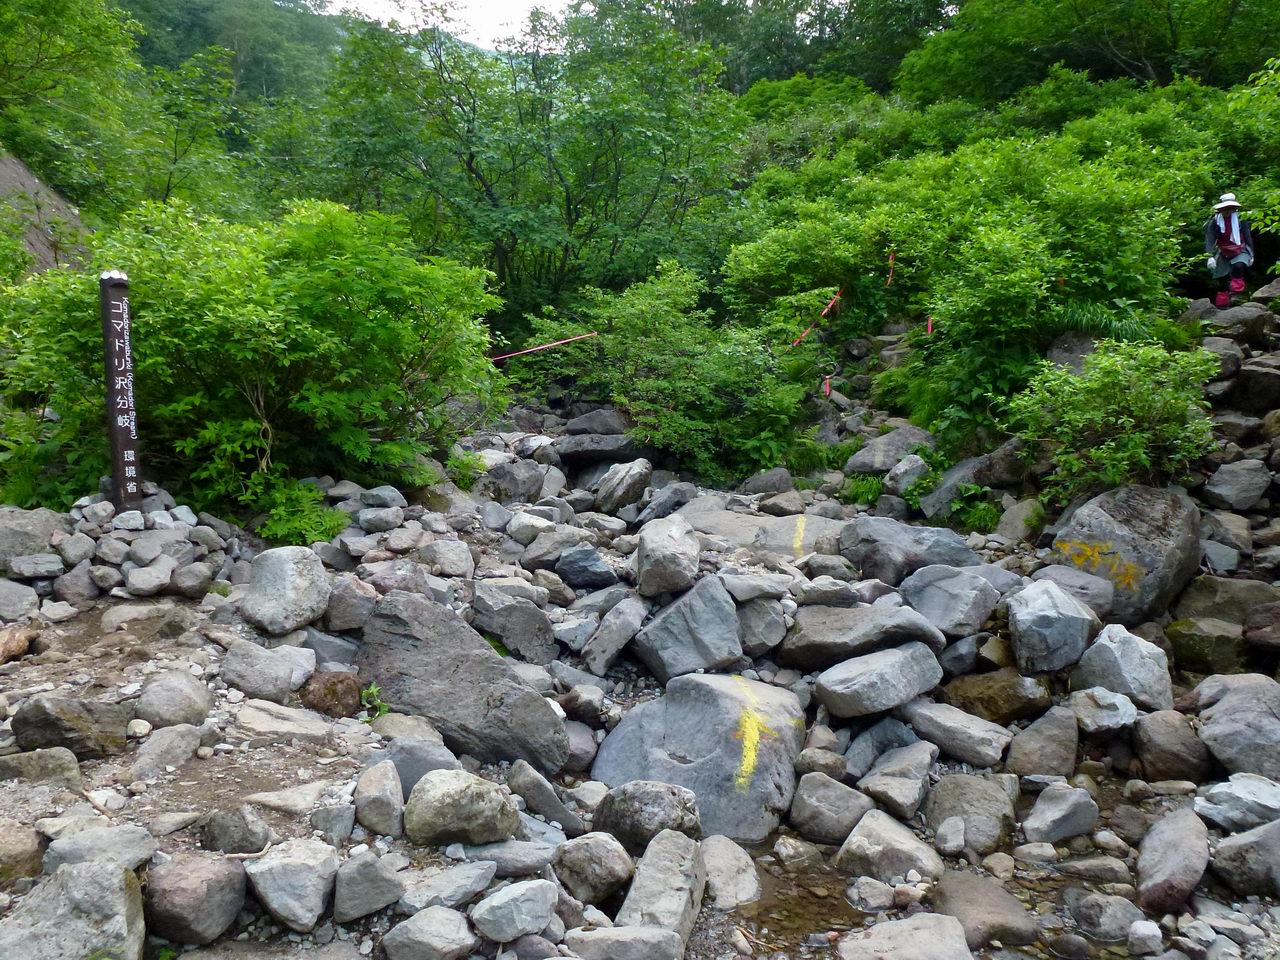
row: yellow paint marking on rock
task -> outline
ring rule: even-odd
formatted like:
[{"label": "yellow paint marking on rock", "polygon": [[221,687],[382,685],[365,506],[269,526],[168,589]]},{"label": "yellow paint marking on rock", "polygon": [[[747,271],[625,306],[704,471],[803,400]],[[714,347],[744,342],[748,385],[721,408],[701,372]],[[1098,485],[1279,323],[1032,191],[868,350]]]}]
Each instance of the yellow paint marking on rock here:
[{"label": "yellow paint marking on rock", "polygon": [[803,554],[803,540],[806,527],[807,518],[805,514],[801,514],[797,516],[796,529],[792,545],[793,553],[797,558]]}]

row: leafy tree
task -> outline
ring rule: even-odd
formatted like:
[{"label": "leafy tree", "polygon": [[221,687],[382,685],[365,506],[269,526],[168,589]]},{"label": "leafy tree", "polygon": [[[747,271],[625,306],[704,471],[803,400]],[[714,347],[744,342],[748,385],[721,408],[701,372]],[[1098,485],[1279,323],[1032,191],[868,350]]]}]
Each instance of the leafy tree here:
[{"label": "leafy tree", "polygon": [[[105,462],[102,410],[100,322],[96,311],[96,271],[108,266],[126,270],[131,278],[137,394],[144,464],[200,504],[296,502],[279,488],[291,478],[327,472],[413,481],[417,454],[445,448],[468,415],[484,415],[497,384],[486,356],[489,335],[479,317],[497,304],[485,290],[485,273],[446,261],[418,259],[399,221],[382,215],[359,215],[333,204],[305,202],[275,221],[251,227],[198,216],[183,204],[145,205],[99,242],[90,270],[50,271],[3,291],[3,333],[15,353],[0,375],[0,408],[6,411],[0,460],[1,499],[61,503],[93,488]],[[57,411],[57,420],[43,419],[46,409]]]},{"label": "leafy tree", "polygon": [[0,110],[54,94],[70,79],[87,76],[110,77],[112,60],[130,55],[133,42],[130,30],[133,25],[123,13],[105,0],[7,0],[0,8]]},{"label": "leafy tree", "polygon": [[557,380],[580,395],[615,403],[633,418],[637,438],[708,479],[725,481],[780,462],[797,436],[797,426],[804,416],[805,384],[816,378],[810,349],[789,350],[775,332],[715,324],[708,311],[697,308],[706,288],[695,274],[673,262],[665,262],[656,276],[617,293],[588,290],[580,307],[567,315],[550,312],[533,323],[537,338],[561,338],[595,330],[602,336],[512,362],[509,373],[519,383],[538,392]]}]

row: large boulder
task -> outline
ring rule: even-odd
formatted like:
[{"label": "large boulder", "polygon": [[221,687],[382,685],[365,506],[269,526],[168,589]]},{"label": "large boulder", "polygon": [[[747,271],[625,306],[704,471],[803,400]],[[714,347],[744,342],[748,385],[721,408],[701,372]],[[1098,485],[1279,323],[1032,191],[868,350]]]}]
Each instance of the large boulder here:
[{"label": "large boulder", "polygon": [[25,510],[9,507],[0,507],[0,576],[8,572],[10,562],[13,558],[47,552],[56,533],[70,534],[73,528],[69,516],[44,508]]},{"label": "large boulder", "polygon": [[270,849],[260,858],[246,861],[245,870],[253,890],[259,901],[271,916],[294,931],[305,933],[313,929],[328,907],[339,864],[337,854],[329,844],[313,839],[292,839]]},{"label": "large boulder", "polygon": [[1253,508],[1271,487],[1272,475],[1265,463],[1259,460],[1244,459],[1220,466],[1204,485],[1203,496],[1214,506],[1233,511],[1245,511]]},{"label": "large boulder", "polygon": [[496,636],[505,646],[529,662],[544,665],[555,659],[558,651],[548,616],[529,599],[515,596],[480,579],[476,583],[473,601],[473,628]]},{"label": "large boulder", "polygon": [[607,514],[614,514],[621,508],[640,500],[653,475],[653,465],[646,459],[640,459],[627,463],[614,464],[602,477],[596,489],[596,509]]},{"label": "large boulder", "polygon": [[1018,667],[1023,674],[1059,670],[1077,663],[1101,625],[1093,611],[1050,580],[1035,581],[1008,600],[1008,620]]},{"label": "large boulder", "polygon": [[1182,594],[1173,610],[1175,620],[1202,618],[1210,618],[1237,624],[1244,624],[1252,610],[1266,604],[1280,602],[1280,589],[1267,582],[1256,580],[1241,580],[1203,575],[1194,579]]},{"label": "large boulder", "polygon": [[146,915],[148,929],[157,935],[177,943],[201,945],[209,943],[221,936],[234,922],[244,904],[246,888],[246,873],[240,862],[234,859],[188,854],[180,854],[148,871]]},{"label": "large boulder", "polygon": [[1200,713],[1201,723],[1199,735],[1212,754],[1232,773],[1255,773],[1280,782],[1280,683],[1260,674],[1243,674],[1234,676],[1216,675],[1207,678],[1196,687],[1191,696],[1192,703]]},{"label": "large boulder", "polygon": [[1168,710],[1174,705],[1167,656],[1158,646],[1134,635],[1117,623],[1104,628],[1081,658],[1072,675],[1072,686],[1076,689],[1099,687],[1127,696],[1138,706],[1152,710]]},{"label": "large boulder", "polygon": [[797,558],[818,549],[821,542],[839,535],[846,522],[810,514],[799,514],[781,517],[726,509],[727,497],[718,495],[697,497],[677,511],[697,532],[721,538],[736,546]]},{"label": "large boulder", "polygon": [[361,675],[379,683],[385,700],[402,712],[419,714],[431,721],[454,751],[490,761],[524,759],[543,772],[557,772],[569,757],[569,744],[563,717],[498,655],[488,643],[449,608],[418,595],[394,591],[382,598],[366,625],[356,661]]},{"label": "large boulder", "polygon": [[794,623],[775,654],[780,665],[807,670],[823,669],[862,654],[912,641],[922,642],[938,653],[945,647],[946,637],[921,614],[909,608],[888,606],[840,607],[805,605],[797,610]]},{"label": "large boulder", "polygon": [[1185,807],[1164,815],[1148,832],[1141,843],[1137,865],[1139,905],[1148,911],[1157,914],[1177,912],[1189,898],[1202,877],[1209,862],[1209,846],[1206,826],[1192,808]]},{"label": "large boulder", "polygon": [[1011,835],[1015,822],[1014,806],[1009,794],[994,780],[963,774],[943,776],[930,793],[925,806],[926,824],[936,832],[948,819],[959,818],[964,824],[963,839],[964,847],[982,856],[997,850]]},{"label": "large boulder", "polygon": [[1280,896],[1280,820],[1223,839],[1214,850],[1211,862],[1212,871],[1238,894],[1245,897],[1258,895],[1272,897]]},{"label": "large boulder", "polygon": [[700,545],[689,523],[681,515],[677,514],[646,523],[640,530],[633,562],[636,573],[637,589],[642,596],[649,596],[682,591],[691,586],[698,571]]},{"label": "large boulder", "polygon": [[943,678],[943,671],[932,651],[921,642],[909,642],[899,647],[853,658],[830,668],[819,675],[815,688],[816,698],[836,717],[845,718],[863,716],[888,710],[906,703],[936,686]]},{"label": "large boulder", "polygon": [[11,958],[26,957],[41,960],[84,960],[91,957],[109,957],[113,960],[142,960],[145,937],[143,903],[139,881],[133,871],[121,865],[102,861],[89,861],[64,866],[49,880],[37,887],[0,921],[0,957]]},{"label": "large boulder", "polygon": [[997,940],[1006,945],[1034,943],[1038,936],[1035,918],[1017,898],[1007,891],[998,881],[963,871],[948,871],[933,892],[934,907],[941,914],[956,918],[962,924],[969,948],[977,949]]},{"label": "large boulder", "polygon": [[634,879],[616,919],[617,926],[643,926],[675,931],[683,940],[687,940],[699,911],[706,884],[706,868],[699,851],[698,842],[678,832],[667,830],[658,834],[651,842],[637,865]]},{"label": "large boulder", "polygon": [[887,884],[913,870],[925,878],[936,879],[942,875],[944,867],[941,857],[908,828],[883,811],[871,810],[860,819],[836,855],[834,862],[837,869],[852,876],[870,876]]},{"label": "large boulder", "polygon": [[133,712],[128,705],[58,697],[47,694],[40,694],[26,699],[12,719],[12,730],[20,749],[27,751],[58,747],[68,748],[79,760],[100,759],[125,752],[126,728]]},{"label": "large boulder", "polygon": [[714,670],[734,664],[742,655],[736,608],[732,597],[718,577],[705,577],[673,603],[666,607],[635,635],[630,647],[661,682],[667,683],[674,677],[700,670]]},{"label": "large boulder", "polygon": [[711,675],[684,675],[669,682],[665,696],[633,708],[601,744],[592,771],[593,778],[614,787],[632,780],[657,780],[686,787],[696,795],[704,832],[751,842],[766,839],[790,805],[795,785],[794,766],[804,741],[804,713],[796,696],[787,690],[738,677]]},{"label": "large boulder", "polygon": [[594,828],[615,838],[633,853],[642,854],[652,839],[665,830],[674,830],[697,840],[703,835],[696,797],[691,790],[674,784],[650,780],[631,780],[610,789],[595,810]]},{"label": "large boulder", "polygon": [[[900,570],[903,576],[928,565],[962,567],[978,565],[982,560],[966,545],[963,537],[951,530],[937,527],[917,527],[886,517],[879,517],[863,514],[844,526],[839,535],[839,553],[868,575],[867,568],[874,563],[888,569]],[[902,581],[899,575],[894,582]]]},{"label": "large boulder", "polygon": [[442,770],[429,771],[414,786],[403,812],[404,832],[413,843],[424,846],[461,842],[475,844],[499,842],[513,836],[519,824],[519,813],[514,798],[499,785],[462,770]]},{"label": "large boulder", "polygon": [[1079,507],[1055,537],[1053,549],[1072,565],[1111,581],[1116,587],[1112,616],[1125,626],[1137,625],[1165,611],[1198,570],[1201,551],[1199,547],[1199,512],[1192,500],[1181,490],[1130,485],[1102,494]]},{"label": "large boulder", "polygon": [[889,471],[901,461],[921,447],[932,449],[936,443],[929,431],[910,425],[905,425],[870,440],[846,462],[843,472],[857,474],[880,474]]},{"label": "large boulder", "polygon": [[1000,594],[988,581],[978,574],[943,565],[931,565],[918,570],[901,582],[900,591],[905,601],[948,637],[959,638],[977,633],[991,615],[1000,599]]},{"label": "large boulder", "polygon": [[966,932],[960,921],[951,916],[927,913],[919,913],[905,919],[880,922],[868,928],[846,934],[838,944],[839,960],[941,960],[974,960],[966,940]]},{"label": "large boulder", "polygon": [[326,612],[330,594],[330,585],[321,559],[307,547],[289,546],[264,551],[252,560],[248,589],[240,607],[241,613],[249,622],[271,634],[282,635],[306,626]]}]

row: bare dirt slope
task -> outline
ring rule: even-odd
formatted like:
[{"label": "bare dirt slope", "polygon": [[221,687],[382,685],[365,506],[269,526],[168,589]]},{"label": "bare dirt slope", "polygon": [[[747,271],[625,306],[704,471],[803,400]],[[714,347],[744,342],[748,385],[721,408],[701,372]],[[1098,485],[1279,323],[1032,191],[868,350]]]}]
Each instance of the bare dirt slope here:
[{"label": "bare dirt slope", "polygon": [[38,179],[21,160],[5,152],[0,144],[0,201],[16,208],[28,223],[24,243],[34,259],[32,270],[38,272],[75,261],[83,249],[75,240],[87,232],[76,207]]}]

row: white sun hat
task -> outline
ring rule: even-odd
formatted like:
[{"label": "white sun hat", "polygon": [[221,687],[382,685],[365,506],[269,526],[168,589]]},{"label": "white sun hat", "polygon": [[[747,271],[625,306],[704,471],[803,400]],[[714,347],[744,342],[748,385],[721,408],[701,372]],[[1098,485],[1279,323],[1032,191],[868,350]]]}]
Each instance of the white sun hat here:
[{"label": "white sun hat", "polygon": [[1220,196],[1220,201],[1215,205],[1213,209],[1218,210],[1229,208],[1238,208],[1240,205],[1234,193],[1226,193]]}]

